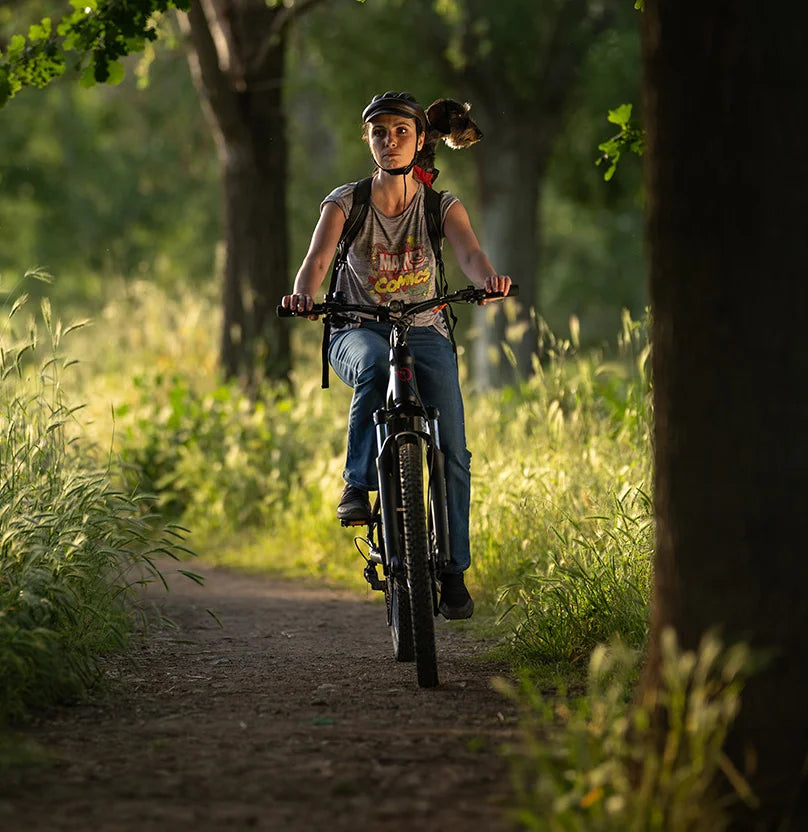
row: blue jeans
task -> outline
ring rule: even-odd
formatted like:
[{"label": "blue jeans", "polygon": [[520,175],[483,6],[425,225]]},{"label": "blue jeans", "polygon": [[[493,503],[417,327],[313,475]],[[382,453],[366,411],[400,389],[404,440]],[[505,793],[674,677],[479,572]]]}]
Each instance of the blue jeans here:
[{"label": "blue jeans", "polygon": [[[412,327],[409,331],[408,341],[415,365],[418,390],[425,405],[437,407],[440,413],[440,444],[446,459],[446,469],[451,565],[447,571],[464,572],[470,565],[469,526],[470,494],[470,453],[466,447],[463,404],[454,354],[449,340],[431,328]],[[343,478],[349,485],[370,491],[377,490],[376,443],[372,413],[385,405],[389,363],[389,324],[366,322],[359,327],[332,334],[329,349],[329,362],[342,381],[354,390],[349,416],[347,458]]]}]

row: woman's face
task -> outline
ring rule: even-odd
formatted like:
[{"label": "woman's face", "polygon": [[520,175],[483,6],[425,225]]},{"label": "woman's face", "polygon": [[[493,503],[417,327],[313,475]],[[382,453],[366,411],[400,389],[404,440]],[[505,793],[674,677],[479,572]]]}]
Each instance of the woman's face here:
[{"label": "woman's face", "polygon": [[386,169],[401,167],[408,165],[413,159],[417,151],[421,149],[424,139],[423,134],[416,135],[416,120],[393,114],[383,114],[373,118],[369,125],[368,136],[371,151],[374,159],[381,168]]}]

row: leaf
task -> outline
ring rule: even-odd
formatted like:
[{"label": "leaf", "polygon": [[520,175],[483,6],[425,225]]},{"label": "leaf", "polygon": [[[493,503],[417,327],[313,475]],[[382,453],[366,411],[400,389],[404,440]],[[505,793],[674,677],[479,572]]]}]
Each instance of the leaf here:
[{"label": "leaf", "polygon": [[106,83],[113,85],[118,85],[125,79],[125,69],[123,63],[119,61],[115,61],[107,65],[108,73]]},{"label": "leaf", "polygon": [[615,109],[608,112],[608,121],[617,125],[623,128],[627,127],[631,118],[633,106],[630,102],[622,105]]},{"label": "leaf", "polygon": [[178,569],[177,571],[181,574],[190,579],[196,583],[200,585],[204,585],[205,580],[204,576],[188,571],[189,570]]}]

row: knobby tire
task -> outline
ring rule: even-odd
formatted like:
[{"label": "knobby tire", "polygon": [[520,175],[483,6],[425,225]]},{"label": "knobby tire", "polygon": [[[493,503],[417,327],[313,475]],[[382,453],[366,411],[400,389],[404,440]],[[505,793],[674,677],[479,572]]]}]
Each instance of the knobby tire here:
[{"label": "knobby tire", "polygon": [[389,594],[391,630],[394,658],[400,662],[411,662],[415,659],[409,592],[407,587],[406,578],[399,576],[392,576],[388,579],[387,592]]},{"label": "knobby tire", "polygon": [[422,687],[435,687],[438,683],[432,584],[432,577],[430,571],[426,513],[424,499],[421,443],[413,439],[405,439],[399,446],[399,469],[401,486],[403,539],[408,577],[412,629],[418,684]]}]

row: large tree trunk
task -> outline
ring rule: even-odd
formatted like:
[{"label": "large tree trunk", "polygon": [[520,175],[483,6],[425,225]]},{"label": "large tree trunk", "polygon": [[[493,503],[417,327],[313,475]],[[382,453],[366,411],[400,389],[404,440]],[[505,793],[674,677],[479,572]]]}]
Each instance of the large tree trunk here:
[{"label": "large tree trunk", "polygon": [[808,69],[802,43],[808,24],[808,5],[792,0],[773,6],[750,0],[695,5],[679,0],[647,0],[644,17],[645,109],[648,130],[647,181],[654,357],[657,545],[652,633],[643,690],[651,695],[659,685],[660,635],[673,626],[683,647],[695,648],[706,631],[717,627],[727,642],[741,640],[776,652],[772,664],[749,681],[727,750],[763,804],[758,814],[744,809],[737,818],[736,829],[808,829],[805,765],[808,754],[808,554],[805,550],[804,500],[808,461],[808,351],[804,343],[808,314],[808,233],[808,172],[804,142],[808,131]]},{"label": "large tree trunk", "polygon": [[192,68],[217,144],[223,175],[225,266],[223,278],[223,324],[221,338],[221,359],[225,374],[253,380],[261,377],[286,378],[290,369],[289,330],[275,322],[272,309],[288,285],[288,240],[286,210],[287,166],[286,126],[282,98],[287,21],[290,10],[283,5],[269,6],[261,0],[194,0],[186,21],[193,45]]}]

